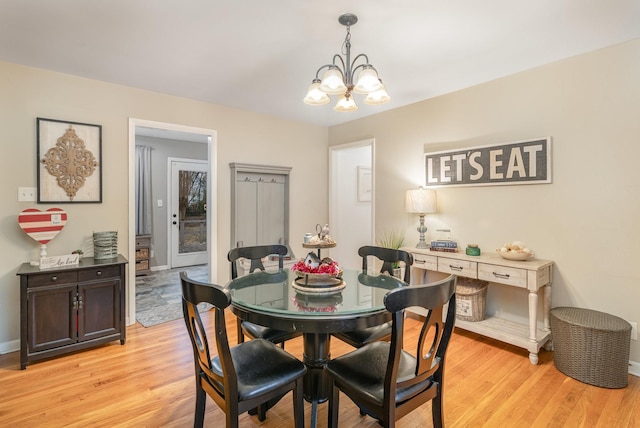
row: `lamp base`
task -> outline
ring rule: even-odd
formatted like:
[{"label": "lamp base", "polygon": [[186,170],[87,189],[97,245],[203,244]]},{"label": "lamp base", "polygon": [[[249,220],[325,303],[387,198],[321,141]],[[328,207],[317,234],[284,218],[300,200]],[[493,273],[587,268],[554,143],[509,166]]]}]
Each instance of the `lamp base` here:
[{"label": "lamp base", "polygon": [[425,215],[426,214],[419,214],[420,225],[418,226],[417,230],[419,233],[419,241],[417,245],[416,244],[416,248],[420,249],[424,249],[428,248],[425,238],[425,234],[427,230],[426,226],[424,225]]}]

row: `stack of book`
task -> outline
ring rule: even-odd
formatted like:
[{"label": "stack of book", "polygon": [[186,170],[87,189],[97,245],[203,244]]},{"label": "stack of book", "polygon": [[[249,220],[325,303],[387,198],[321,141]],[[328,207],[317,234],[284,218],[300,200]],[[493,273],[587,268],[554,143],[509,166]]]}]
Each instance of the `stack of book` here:
[{"label": "stack of book", "polygon": [[449,240],[433,240],[431,242],[430,251],[451,252],[458,252],[458,247],[457,242]]}]

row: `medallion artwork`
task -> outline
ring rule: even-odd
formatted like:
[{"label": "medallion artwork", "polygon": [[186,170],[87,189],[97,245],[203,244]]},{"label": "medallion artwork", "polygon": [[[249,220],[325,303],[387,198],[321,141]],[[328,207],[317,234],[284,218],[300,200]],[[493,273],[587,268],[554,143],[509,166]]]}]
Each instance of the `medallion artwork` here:
[{"label": "medallion artwork", "polygon": [[64,189],[68,197],[72,200],[78,191],[85,183],[85,179],[93,174],[98,166],[98,163],[93,153],[86,149],[84,141],[78,137],[75,131],[70,127],[65,132],[63,136],[57,139],[56,146],[49,149],[44,157],[41,161],[45,166],[46,170],[53,176],[56,177],[58,185]]}]

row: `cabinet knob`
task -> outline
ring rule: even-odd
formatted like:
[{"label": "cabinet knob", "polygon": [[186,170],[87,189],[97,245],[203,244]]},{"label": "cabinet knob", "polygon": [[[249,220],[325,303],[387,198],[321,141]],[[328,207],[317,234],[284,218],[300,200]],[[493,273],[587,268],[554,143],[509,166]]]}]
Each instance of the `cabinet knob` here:
[{"label": "cabinet knob", "polygon": [[53,281],[57,281],[58,277],[56,276],[52,276],[51,279]]},{"label": "cabinet knob", "polygon": [[97,271],[96,274],[97,276],[101,276],[102,275],[102,271]]}]

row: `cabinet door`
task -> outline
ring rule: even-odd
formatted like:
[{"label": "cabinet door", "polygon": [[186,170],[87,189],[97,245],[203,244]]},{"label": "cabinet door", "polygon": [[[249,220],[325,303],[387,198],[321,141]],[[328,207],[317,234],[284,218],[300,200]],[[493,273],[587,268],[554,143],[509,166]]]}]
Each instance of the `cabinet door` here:
[{"label": "cabinet door", "polygon": [[284,176],[274,176],[268,181],[263,181],[258,183],[258,242],[261,244],[286,244],[285,239],[285,191]]},{"label": "cabinet door", "polygon": [[107,278],[101,281],[83,282],[78,284],[78,298],[79,302],[78,315],[78,341],[84,341],[119,333],[123,327],[120,322],[120,298],[122,291],[120,278]]},{"label": "cabinet door", "polygon": [[28,342],[29,354],[71,344],[77,342],[76,325],[76,311],[74,305],[78,288],[75,284],[60,285],[30,289],[27,294],[28,304]]},{"label": "cabinet door", "polygon": [[252,246],[257,245],[257,214],[258,210],[257,205],[257,191],[258,189],[256,180],[243,180],[237,182],[236,189],[236,241],[233,246]]}]

